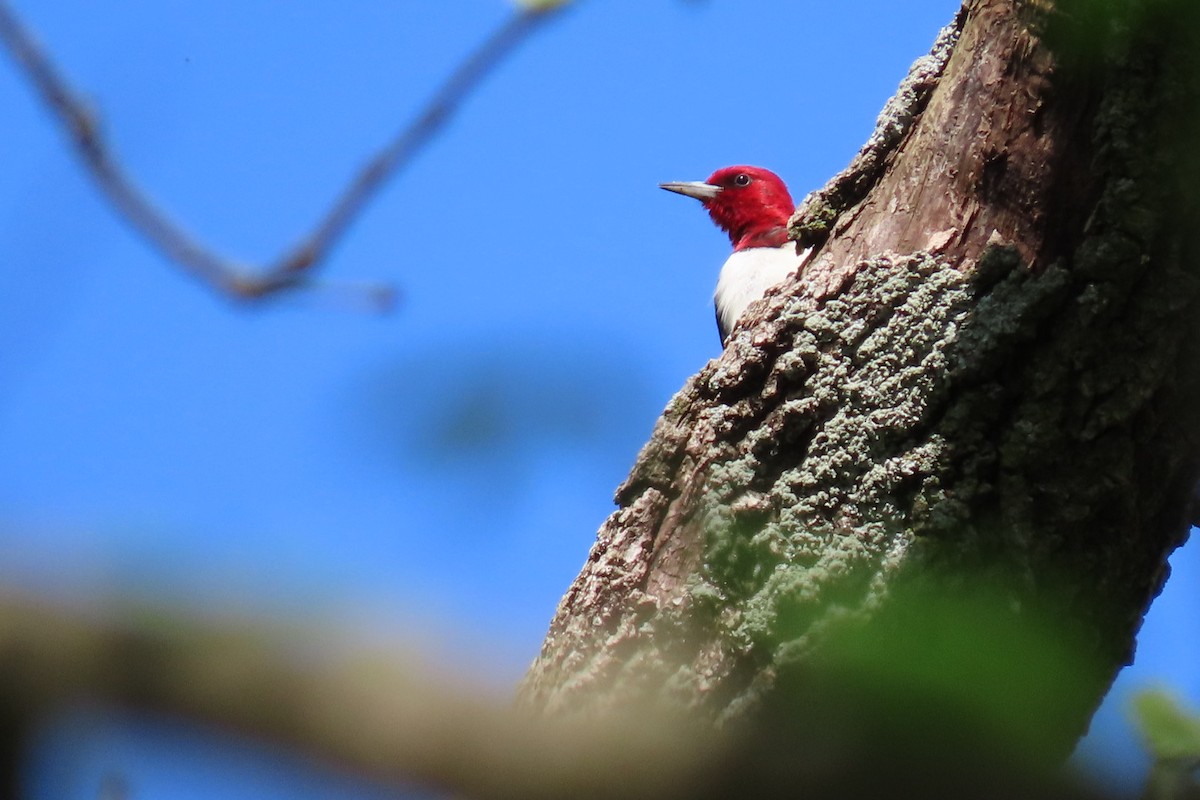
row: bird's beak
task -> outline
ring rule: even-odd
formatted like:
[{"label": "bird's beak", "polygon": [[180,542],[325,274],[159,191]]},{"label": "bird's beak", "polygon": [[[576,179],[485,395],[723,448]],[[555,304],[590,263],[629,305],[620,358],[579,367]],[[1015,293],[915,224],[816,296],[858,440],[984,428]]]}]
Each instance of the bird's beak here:
[{"label": "bird's beak", "polygon": [[660,184],[660,188],[694,198],[703,201],[712,200],[722,191],[723,187],[703,182],[698,181],[694,182],[670,182]]}]

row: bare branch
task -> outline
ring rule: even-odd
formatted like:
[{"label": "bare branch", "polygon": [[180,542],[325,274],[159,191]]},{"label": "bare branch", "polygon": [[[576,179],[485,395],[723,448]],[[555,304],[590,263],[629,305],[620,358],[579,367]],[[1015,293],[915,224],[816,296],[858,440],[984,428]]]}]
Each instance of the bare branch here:
[{"label": "bare branch", "polygon": [[[96,182],[123,216],[157,249],[192,275],[227,297],[239,301],[255,301],[311,285],[312,273],[321,265],[369,200],[386,181],[411,162],[423,147],[442,129],[464,101],[496,67],[563,6],[532,6],[512,15],[452,73],[421,112],[360,169],[313,230],[288,251],[260,268],[251,267],[226,257],[189,234],[180,223],[168,216],[140,189],[116,159],[91,110],[11,10],[6,0],[0,0],[0,37],[42,99],[68,133],[73,146]],[[393,305],[395,292],[390,286],[376,285],[363,288],[363,294],[376,309],[385,310]]]}]

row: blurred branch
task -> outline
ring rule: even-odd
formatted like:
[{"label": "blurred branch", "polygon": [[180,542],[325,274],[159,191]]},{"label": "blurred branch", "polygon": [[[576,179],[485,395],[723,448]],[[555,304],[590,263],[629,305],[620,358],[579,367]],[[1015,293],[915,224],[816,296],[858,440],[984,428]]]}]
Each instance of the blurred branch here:
[{"label": "blurred branch", "polygon": [[650,798],[689,794],[713,745],[668,724],[551,723],[531,719],[477,688],[424,674],[399,653],[363,652],[334,637],[243,622],[204,622],[160,608],[127,608],[120,613],[83,615],[0,595],[0,763],[4,771],[0,796],[13,797],[29,735],[53,713],[74,702],[100,703],[125,709],[171,715],[287,746],[327,763],[346,767],[360,775],[389,782],[426,784],[481,798]]},{"label": "blurred branch", "polygon": [[[906,739],[871,717],[876,704],[861,705],[836,690],[821,693],[835,705],[815,709],[802,726],[767,722],[760,728],[737,727],[718,734],[709,726],[643,706],[637,718],[586,715],[554,719],[531,716],[466,684],[419,673],[403,655],[353,649],[344,638],[247,622],[202,621],[162,608],[131,608],[105,613],[92,603],[86,615],[31,602],[27,597],[0,594],[0,798],[18,798],[22,761],[31,735],[64,706],[81,702],[174,716],[279,744],[374,780],[430,786],[473,798],[517,799],[629,800],[805,797],[814,800],[893,797],[1100,800],[1101,793],[1022,768],[1005,748],[984,746],[956,751],[935,734]],[[962,731],[950,719],[938,718],[948,742]]]},{"label": "blurred branch", "polygon": [[[153,203],[116,159],[100,128],[97,118],[18,19],[5,0],[0,0],[0,37],[42,99],[69,134],[73,147],[110,201],[142,235],[171,260],[226,297],[241,301],[254,301],[310,285],[313,272],[321,265],[357,216],[385,182],[413,160],[420,150],[442,129],[462,103],[496,67],[564,4],[526,4],[467,57],[442,85],[421,112],[361,168],[309,234],[275,260],[255,269],[223,256],[194,237]],[[394,289],[386,285],[374,285],[364,290],[376,308],[388,309],[394,301]]]}]

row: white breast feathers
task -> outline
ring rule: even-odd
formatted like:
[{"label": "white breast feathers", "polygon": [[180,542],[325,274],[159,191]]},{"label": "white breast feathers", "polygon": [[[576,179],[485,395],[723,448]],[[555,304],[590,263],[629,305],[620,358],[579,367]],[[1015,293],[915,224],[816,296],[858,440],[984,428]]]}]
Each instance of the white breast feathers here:
[{"label": "white breast feathers", "polygon": [[734,252],[725,263],[720,272],[715,294],[716,317],[723,345],[738,319],[749,304],[761,298],[767,289],[781,282],[800,268],[808,259],[812,249],[806,249],[797,255],[794,243],[789,242],[781,247],[752,248]]}]

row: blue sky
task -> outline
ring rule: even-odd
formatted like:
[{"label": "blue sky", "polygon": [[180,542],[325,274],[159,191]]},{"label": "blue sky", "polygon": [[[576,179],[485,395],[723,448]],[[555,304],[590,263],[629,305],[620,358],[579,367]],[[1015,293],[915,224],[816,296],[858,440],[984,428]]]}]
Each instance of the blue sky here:
[{"label": "blue sky", "polygon": [[[423,644],[431,653],[501,687],[511,684],[534,655],[556,603],[582,562],[617,486],[670,396],[719,349],[709,298],[727,243],[694,203],[656,189],[659,181],[699,179],[726,163],[761,163],[786,177],[797,199],[843,167],[869,134],[876,112],[958,6],[953,0],[798,4],[784,0],[579,2],[488,79],[448,128],[359,219],[323,274],[330,283],[370,280],[395,284],[403,301],[390,317],[361,313],[333,290],[254,310],[233,308],[167,264],[112,214],[63,146],[63,139],[7,60],[0,61],[0,336],[0,580],[64,598],[120,590],[208,611],[310,619]],[[258,0],[127,0],[106,4],[22,0],[15,6],[100,113],[117,150],[144,187],[197,234],[240,259],[269,260],[310,226],[361,160],[416,111],[450,69],[511,12],[503,0],[269,3]],[[323,772],[251,757],[191,733],[87,710],[49,728],[30,775],[38,796],[93,798],[102,772],[123,773],[137,797],[373,797],[379,792]],[[1143,764],[1121,710],[1131,687],[1161,680],[1200,703],[1200,623],[1193,611],[1200,558],[1194,546],[1175,554],[1176,575],[1148,619],[1137,666],[1124,674],[1084,747],[1084,762],[1111,780],[1133,782]]]}]

